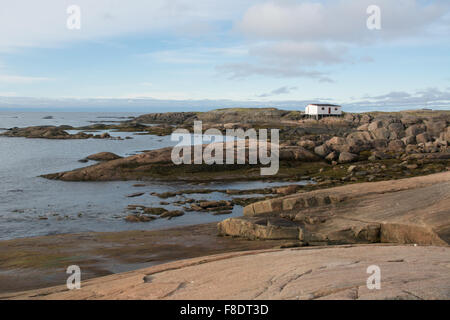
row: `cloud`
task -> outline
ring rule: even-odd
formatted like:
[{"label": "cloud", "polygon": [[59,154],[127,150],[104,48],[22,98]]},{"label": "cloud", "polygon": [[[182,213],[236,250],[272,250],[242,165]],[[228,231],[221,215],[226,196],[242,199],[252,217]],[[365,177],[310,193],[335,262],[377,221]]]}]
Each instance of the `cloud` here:
[{"label": "cloud", "polygon": [[[235,0],[221,1],[199,0],[136,0],[127,2],[114,0],[42,0],[38,1],[20,0],[3,0],[0,15],[0,52],[6,48],[57,46],[74,41],[88,41],[137,33],[158,34],[165,32],[186,37],[217,35],[225,26],[235,24],[235,30],[252,39],[306,41],[320,41],[325,40],[351,42],[371,41],[376,33],[384,38],[395,38],[425,33],[433,26],[438,29],[433,31],[448,33],[449,29],[443,18],[449,7],[448,1],[444,0],[429,1],[425,4],[418,0],[379,0],[375,1],[382,9],[383,28],[380,33],[369,32],[365,26],[367,17],[366,9],[369,4],[373,4],[373,0],[335,0],[322,3],[315,1],[289,1]],[[71,31],[66,28],[67,6],[77,4],[81,9],[81,30]]]},{"label": "cloud", "polygon": [[28,84],[34,84],[32,83],[47,81],[52,80],[54,79],[46,77],[28,76],[10,74],[6,65],[1,61],[0,62],[0,84],[17,84],[21,85]]},{"label": "cloud", "polygon": [[243,63],[236,63],[224,64],[216,67],[216,69],[219,73],[228,74],[230,79],[240,79],[252,76],[267,76],[281,78],[305,78],[314,79],[323,82],[333,82],[333,80],[325,73],[313,70],[307,70],[299,68],[294,68],[288,65],[265,65],[245,62]]},{"label": "cloud", "polygon": [[329,66],[352,61],[352,58],[348,54],[347,48],[340,46],[331,47],[317,43],[307,42],[301,43],[290,41],[285,41],[281,42],[273,42],[255,45],[251,46],[248,53],[253,61],[252,63],[225,64],[218,67],[219,71],[229,74],[231,78],[243,78],[255,75],[283,78],[307,78],[329,83],[334,82],[326,72],[318,71],[314,70],[313,67],[320,66]]},{"label": "cloud", "polygon": [[[367,63],[374,60],[360,49],[387,43],[395,45],[401,41],[427,41],[432,39],[446,40],[450,34],[450,0],[228,0],[228,1],[195,0],[137,0],[125,2],[116,0],[2,0],[2,10],[0,11],[0,53],[25,47],[57,47],[75,42],[107,42],[109,38],[131,35],[157,35],[159,40],[176,36],[176,48],[149,52],[140,56],[157,62],[177,65],[195,65],[196,68],[216,67],[216,70],[231,79],[259,76],[272,78],[302,78],[327,83],[333,82],[333,73],[342,63]],[[218,36],[230,42],[223,42],[225,45],[221,48],[186,48],[193,43],[189,41],[178,41],[187,37]],[[378,31],[371,31],[366,28],[367,6],[375,4],[381,7],[382,29]],[[66,28],[67,7],[75,3],[81,7],[81,30],[71,31]],[[49,80],[46,78],[3,75],[3,82],[27,83]],[[226,47],[226,44],[240,41],[240,46]]]},{"label": "cloud", "polygon": [[[181,35],[187,37],[191,36],[195,37],[217,32],[214,25],[223,21],[230,21],[256,1],[254,0],[237,0],[221,1],[199,0],[139,0],[129,1],[105,0],[42,0],[38,1],[20,0],[2,0],[2,10],[0,10],[0,52],[9,48],[36,47],[53,47],[76,41],[89,41],[132,34],[161,34],[162,32]],[[65,9],[74,4],[78,5],[81,10],[81,30],[68,30],[66,26],[68,15]]]},{"label": "cloud", "polygon": [[443,90],[436,88],[428,88],[424,89],[418,90],[412,93],[403,91],[393,91],[386,94],[374,96],[367,95],[361,100],[357,100],[351,104],[371,106],[409,107],[445,107],[450,108],[450,88]]},{"label": "cloud", "polygon": [[206,57],[208,59],[212,58],[201,54],[189,52],[182,52],[185,50],[163,50],[161,51],[157,51],[140,55],[138,57],[144,58],[148,58],[148,59],[156,61],[160,63],[175,64],[203,64],[207,63]]},{"label": "cloud", "polygon": [[298,87],[293,87],[283,86],[268,93],[264,93],[256,96],[262,98],[278,95],[287,94],[288,94],[298,89]]},{"label": "cloud", "polygon": [[[272,1],[254,5],[246,11],[241,21],[235,27],[251,38],[302,41],[328,41],[350,43],[372,42],[380,37],[384,39],[394,39],[413,36],[430,32],[433,25],[440,25],[450,7],[448,1],[431,1],[426,3],[416,0],[377,0],[374,4],[374,0],[337,0],[324,3],[308,1]],[[377,4],[381,8],[382,29],[378,32],[371,31],[365,26],[368,16],[366,12],[367,6]]]},{"label": "cloud", "polygon": [[38,82],[53,80],[53,79],[45,77],[36,77],[26,76],[10,75],[0,74],[0,83],[15,84],[30,84]]},{"label": "cloud", "polygon": [[322,44],[310,42],[303,42],[283,41],[281,42],[273,43],[251,47],[249,53],[254,56],[259,57],[268,63],[274,63],[274,62],[282,64],[311,65],[323,64],[328,65],[340,63],[346,61],[347,48],[343,46],[339,46],[329,47]]},{"label": "cloud", "polygon": [[231,78],[241,78],[254,75],[277,77],[305,77],[325,82],[333,81],[326,68],[335,65],[349,63],[369,63],[374,61],[370,56],[352,56],[350,52],[356,47],[375,45],[381,42],[411,39],[428,39],[434,35],[440,36],[450,29],[446,28],[450,7],[449,1],[438,0],[426,2],[415,0],[379,0],[374,3],[381,8],[382,29],[375,31],[368,29],[366,23],[369,16],[366,11],[369,5],[374,5],[373,0],[342,0],[318,2],[314,1],[267,1],[255,4],[246,11],[241,20],[235,24],[235,30],[242,33],[251,44],[249,52],[252,63],[222,66],[218,69],[231,74]]},{"label": "cloud", "polygon": [[0,92],[0,97],[13,97],[17,96],[17,93],[15,92]]},{"label": "cloud", "polygon": [[161,50],[135,55],[141,59],[148,59],[159,63],[172,64],[194,65],[197,64],[201,65],[204,64],[215,64],[219,58],[232,59],[238,57],[248,55],[248,49],[238,46],[233,47],[189,47],[177,49],[165,50]]}]

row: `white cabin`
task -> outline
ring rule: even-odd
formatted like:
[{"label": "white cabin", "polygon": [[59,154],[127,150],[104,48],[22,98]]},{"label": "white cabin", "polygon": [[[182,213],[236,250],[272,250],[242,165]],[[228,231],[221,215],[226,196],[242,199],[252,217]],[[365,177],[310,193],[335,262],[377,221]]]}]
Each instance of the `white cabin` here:
[{"label": "white cabin", "polygon": [[341,116],[342,114],[342,107],[338,105],[324,104],[309,104],[305,109],[305,114],[311,116],[318,118],[319,116],[323,117],[324,116]]}]

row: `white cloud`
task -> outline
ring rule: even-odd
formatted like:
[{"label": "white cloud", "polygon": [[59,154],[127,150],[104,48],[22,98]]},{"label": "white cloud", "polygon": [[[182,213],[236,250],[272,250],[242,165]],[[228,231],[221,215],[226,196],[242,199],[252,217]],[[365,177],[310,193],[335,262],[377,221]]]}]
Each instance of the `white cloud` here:
[{"label": "white cloud", "polygon": [[215,64],[220,59],[233,59],[238,57],[247,55],[249,50],[243,47],[236,46],[234,47],[188,47],[176,49],[155,51],[136,55],[139,58],[152,60],[160,63],[175,64],[183,64],[187,65],[192,64]]},{"label": "white cloud", "polygon": [[[450,35],[450,0],[325,0],[321,2],[314,0],[226,0],[219,1],[203,0],[132,0],[128,1],[112,0],[42,0],[38,1],[20,0],[2,0],[2,9],[0,13],[0,52],[22,47],[57,46],[75,41],[106,41],[110,38],[130,34],[152,34],[163,36],[170,34],[184,37],[189,36],[222,35],[227,32],[227,26],[234,24],[235,36],[246,35],[246,42],[236,47],[180,49],[182,45],[178,42],[176,50],[165,50],[148,53],[140,56],[168,64],[217,65],[216,70],[234,79],[255,76],[282,78],[308,78],[323,82],[332,82],[332,66],[344,63],[366,63],[373,59],[367,56],[359,57],[352,54],[354,48],[375,44],[388,40],[403,41],[407,39],[431,39],[436,35],[441,41]],[[383,28],[379,31],[369,31],[366,27],[366,9],[369,4],[378,4],[381,8]],[[81,30],[71,31],[66,28],[66,7],[76,3],[81,9]],[[0,75],[1,82],[29,83],[48,80],[47,78]]]},{"label": "white cloud", "polygon": [[333,82],[333,80],[325,73],[313,70],[307,70],[286,65],[266,65],[244,62],[246,63],[233,63],[221,65],[215,68],[219,73],[228,74],[231,79],[240,79],[252,76],[266,76],[282,78],[306,78],[319,80],[321,82]]},{"label": "white cloud", "polygon": [[[332,82],[331,72],[326,70],[329,66],[346,63],[366,63],[373,62],[373,58],[366,55],[354,57],[351,53],[355,47],[373,45],[391,40],[402,41],[409,39],[428,39],[433,35],[442,40],[442,31],[450,28],[443,28],[449,20],[450,6],[449,1],[437,0],[424,3],[418,0],[376,0],[342,0],[318,2],[310,0],[286,1],[268,1],[256,4],[247,10],[240,21],[236,24],[235,29],[247,36],[250,43],[249,55],[252,62],[245,62],[230,64],[224,64],[216,69],[228,74],[233,78],[242,78],[255,75],[271,77],[300,77],[316,79],[322,82]],[[382,29],[378,31],[369,30],[366,25],[368,15],[365,9],[374,3],[381,8]]]},{"label": "white cloud", "polygon": [[[25,47],[39,47],[56,46],[73,41],[90,41],[108,37],[113,37],[133,33],[140,33],[157,34],[163,32],[178,34],[198,36],[208,31],[214,32],[214,28],[208,27],[218,21],[230,21],[257,0],[236,0],[220,1],[198,0],[132,0],[128,1],[112,0],[41,0],[37,1],[21,0],[2,0],[2,8],[0,12],[0,51],[10,48]],[[81,30],[67,30],[66,21],[69,16],[66,11],[67,7],[74,4],[78,5],[81,10]]]},{"label": "white cloud", "polygon": [[425,88],[427,89],[416,90],[415,92],[393,91],[386,94],[373,96],[367,95],[360,99],[357,100],[351,104],[370,106],[414,107],[450,107],[450,88],[443,90],[436,88]]},{"label": "white cloud", "polygon": [[51,78],[43,77],[20,76],[16,75],[10,75],[0,74],[0,83],[15,84],[31,84],[33,83],[45,81],[52,80]]},{"label": "white cloud", "polygon": [[298,89],[298,87],[292,87],[284,86],[277,89],[270,91],[270,92],[257,95],[257,97],[264,98],[272,96],[287,94],[288,94]]},{"label": "white cloud", "polygon": [[[274,1],[258,4],[248,9],[241,21],[237,24],[237,28],[249,37],[254,38],[280,40],[309,41],[327,41],[351,43],[372,42],[380,37],[384,39],[393,39],[414,36],[427,33],[433,25],[438,25],[448,12],[450,6],[448,1],[430,1],[424,4],[417,0],[375,0],[338,0],[336,1],[327,1],[326,4],[309,1]],[[366,12],[367,6],[377,4],[381,9],[382,28],[378,33],[367,29],[366,24],[368,16]]]},{"label": "white cloud", "polygon": [[15,92],[0,92],[0,97],[16,97],[17,95],[17,93]]},{"label": "white cloud", "polygon": [[[30,84],[38,82],[53,80],[52,78],[45,77],[31,76],[27,76],[11,74],[8,70],[7,66],[1,61],[0,62],[0,84],[17,84],[21,85],[26,84]],[[5,96],[10,96],[10,94],[5,94]]]},{"label": "white cloud", "polygon": [[197,98],[194,94],[190,93],[170,91],[153,91],[151,92],[140,92],[127,94],[120,97],[120,99],[136,100],[155,99],[166,100],[164,99],[177,100],[189,100]]},{"label": "white cloud", "polygon": [[341,63],[347,60],[347,56],[348,49],[343,46],[335,46],[331,48],[323,44],[308,42],[280,41],[282,42],[272,43],[264,45],[254,46],[250,49],[250,54],[254,56],[262,58],[267,63],[276,63],[283,64],[287,63],[291,65],[308,65],[325,64],[325,65]]}]

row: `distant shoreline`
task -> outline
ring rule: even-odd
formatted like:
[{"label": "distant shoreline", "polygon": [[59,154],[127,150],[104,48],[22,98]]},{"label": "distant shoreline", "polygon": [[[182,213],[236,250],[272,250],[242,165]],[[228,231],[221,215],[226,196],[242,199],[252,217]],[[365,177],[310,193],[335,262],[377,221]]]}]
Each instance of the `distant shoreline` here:
[{"label": "distant shoreline", "polygon": [[[47,107],[26,107],[20,106],[0,107],[0,112],[71,112],[75,113],[79,112],[100,113],[126,113],[141,114],[152,113],[175,112],[202,112],[211,111],[220,108],[232,109],[235,108],[274,108],[295,111],[304,111],[305,107],[309,102],[314,103],[310,100],[308,103],[304,102],[288,104],[287,105],[279,104],[260,105],[256,104],[251,106],[240,106],[239,104],[232,106],[220,106],[216,105],[206,106],[198,106],[187,103],[173,106],[166,106],[162,105],[133,107],[114,106],[94,107],[96,106],[88,107],[84,106],[70,107],[51,106]],[[419,106],[415,107],[409,106],[361,106],[347,105],[343,104],[345,111],[353,113],[382,112],[397,112],[413,110],[431,109],[435,111],[443,111],[450,110],[450,105],[435,106],[427,107]]]}]

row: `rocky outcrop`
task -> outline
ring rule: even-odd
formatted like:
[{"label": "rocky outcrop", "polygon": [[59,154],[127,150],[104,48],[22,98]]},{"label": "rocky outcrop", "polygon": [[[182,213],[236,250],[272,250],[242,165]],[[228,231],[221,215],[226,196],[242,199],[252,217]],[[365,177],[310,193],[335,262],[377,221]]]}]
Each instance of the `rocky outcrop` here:
[{"label": "rocky outcrop", "polygon": [[183,216],[184,214],[184,212],[180,210],[172,210],[174,211],[169,211],[165,212],[160,215],[161,218],[166,218],[170,220],[171,219],[176,217]]},{"label": "rocky outcrop", "polygon": [[125,219],[125,221],[132,223],[143,222],[148,222],[152,221],[156,219],[155,217],[145,215],[137,214],[130,214],[132,215],[128,215]]},{"label": "rocky outcrop", "polygon": [[158,149],[160,150],[151,151],[141,154],[109,161],[99,163],[99,164],[66,172],[44,175],[43,177],[51,179],[57,179],[67,181],[106,181],[134,179],[138,179],[144,177],[147,170],[151,169],[152,165],[160,163],[167,163],[171,162],[171,148]]},{"label": "rocky outcrop", "polygon": [[[296,239],[305,243],[314,244],[370,243],[377,242],[411,243],[443,245],[450,243],[450,171],[438,174],[400,180],[350,185],[296,194],[284,197],[254,203],[244,208],[244,217],[225,220],[218,225],[219,231],[222,235],[239,236],[251,239],[264,239],[273,235],[290,239]],[[298,230],[295,237],[293,229]]]},{"label": "rocky outcrop", "polygon": [[107,135],[104,134],[100,135],[86,134],[88,133],[81,132],[74,134],[70,134],[64,130],[72,129],[65,126],[60,127],[50,126],[31,126],[33,127],[19,128],[12,128],[0,134],[0,136],[15,137],[35,138],[52,139],[85,139],[94,138],[101,139],[110,138],[109,134]]},{"label": "rocky outcrop", "polygon": [[289,111],[280,110],[275,108],[228,108],[226,109],[220,109],[198,114],[197,116],[199,120],[206,122],[215,123],[254,123],[258,122],[261,123],[267,122],[280,121],[282,117],[290,113]]},{"label": "rocky outcrop", "polygon": [[111,152],[99,152],[101,153],[92,154],[85,158],[89,160],[100,161],[109,161],[123,158]]},{"label": "rocky outcrop", "polygon": [[[255,128],[279,129],[281,144],[284,148],[280,153],[282,160],[291,159],[298,161],[318,161],[325,160],[329,162],[339,161],[345,163],[368,159],[377,159],[371,155],[377,151],[388,153],[394,158],[413,153],[447,153],[450,140],[450,112],[442,111],[422,111],[391,113],[345,114],[343,118],[325,118],[318,121],[305,119],[303,114],[297,111],[289,111],[272,108],[231,108],[214,110],[206,112],[180,112],[147,114],[116,125],[108,125],[100,123],[76,129],[83,130],[99,130],[109,129],[118,131],[137,132],[141,134],[168,135],[178,128],[182,128],[192,130],[193,121],[198,120],[203,122],[203,129],[215,128],[226,134],[226,129],[246,129]],[[1,135],[8,136],[18,136],[34,138],[65,139],[110,138],[107,134],[93,135],[81,132],[71,135],[64,130],[76,128],[62,127],[44,127],[12,128]],[[148,126],[143,123],[161,124],[157,126]]]},{"label": "rocky outcrop", "polygon": [[[449,128],[450,114],[445,112],[433,114],[417,112],[417,114],[406,113],[382,114],[375,117],[368,115],[345,115],[345,120],[352,121],[342,128],[343,132],[338,135],[331,136],[324,134],[309,136],[296,144],[307,147],[320,157],[330,162],[337,160],[342,163],[353,162],[369,158],[374,160],[379,158],[371,156],[376,152],[390,153],[390,157],[397,157],[405,154],[420,153],[448,153],[448,149],[450,133]],[[328,132],[336,134],[339,130],[328,128]],[[325,129],[326,123],[321,123]]]},{"label": "rocky outcrop", "polygon": [[230,218],[224,221],[219,224],[219,233],[225,235],[243,237],[252,240],[260,239],[269,240],[302,240],[301,229],[297,224],[292,222],[289,220],[276,217],[244,217],[240,218]]},{"label": "rocky outcrop", "polygon": [[132,122],[152,124],[156,123],[171,124],[183,124],[184,122],[193,121],[197,119],[197,113],[193,112],[169,112],[165,113],[155,113],[142,115],[134,119]]},{"label": "rocky outcrop", "polygon": [[143,115],[134,119],[133,122],[148,123],[160,123],[180,125],[183,124],[192,124],[193,121],[198,120],[208,123],[223,124],[228,124],[226,128],[233,128],[233,124],[252,123],[278,122],[282,120],[294,120],[301,119],[302,115],[298,112],[292,111],[281,110],[274,108],[227,108],[225,109],[219,109],[206,112],[179,112],[157,113]]},{"label": "rocky outcrop", "polygon": [[[47,299],[52,300],[121,299],[164,299],[199,300],[212,299],[225,300],[236,299],[247,300],[290,299],[305,300],[418,300],[449,299],[448,260],[450,256],[450,248],[442,247],[361,245],[344,247],[277,249],[229,253],[178,261],[129,272],[84,281],[80,290],[68,290],[66,286],[61,286],[23,292],[4,294],[0,299]],[[377,265],[381,270],[381,290],[370,290],[367,285],[369,275],[367,267]]]},{"label": "rocky outcrop", "polygon": [[[149,151],[141,154],[114,160],[105,161],[96,165],[81,168],[71,171],[44,175],[43,177],[50,179],[55,179],[67,181],[111,181],[116,180],[147,179],[162,177],[173,174],[173,178],[178,178],[183,179],[183,177],[174,175],[184,175],[186,180],[188,174],[193,175],[198,172],[208,172],[208,170],[215,172],[224,172],[228,178],[231,177],[230,167],[225,165],[198,165],[194,166],[188,165],[175,165],[172,160],[172,147]],[[300,162],[321,161],[320,157],[308,150],[299,146],[288,146],[279,148],[279,160],[284,161],[296,161]],[[240,153],[235,152],[235,157],[234,162],[237,163],[238,158],[249,164],[249,150],[247,142],[244,158],[240,158]],[[223,155],[226,157],[225,144],[220,144],[224,149]],[[194,154],[193,147],[190,155]],[[210,159],[207,155],[205,162]],[[258,164],[254,167],[258,168]]]}]

